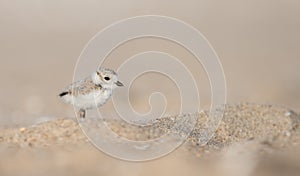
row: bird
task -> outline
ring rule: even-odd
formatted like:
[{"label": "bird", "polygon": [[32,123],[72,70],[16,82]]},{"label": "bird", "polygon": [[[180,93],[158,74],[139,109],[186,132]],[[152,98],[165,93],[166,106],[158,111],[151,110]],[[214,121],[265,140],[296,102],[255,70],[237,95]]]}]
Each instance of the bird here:
[{"label": "bird", "polygon": [[100,67],[87,77],[73,83],[66,87],[59,95],[59,96],[65,103],[70,104],[79,109],[78,115],[82,119],[84,119],[86,115],[86,111],[90,109],[95,109],[100,107],[106,103],[110,98],[115,88],[124,86],[124,84],[118,80],[118,75],[114,70],[107,68]]}]

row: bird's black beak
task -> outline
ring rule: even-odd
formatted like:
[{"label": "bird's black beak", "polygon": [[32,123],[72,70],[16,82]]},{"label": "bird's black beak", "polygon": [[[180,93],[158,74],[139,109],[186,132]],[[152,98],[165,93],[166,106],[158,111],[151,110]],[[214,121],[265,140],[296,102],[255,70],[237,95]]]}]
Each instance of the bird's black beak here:
[{"label": "bird's black beak", "polygon": [[118,80],[115,84],[118,86],[124,86],[124,84],[119,81]]}]

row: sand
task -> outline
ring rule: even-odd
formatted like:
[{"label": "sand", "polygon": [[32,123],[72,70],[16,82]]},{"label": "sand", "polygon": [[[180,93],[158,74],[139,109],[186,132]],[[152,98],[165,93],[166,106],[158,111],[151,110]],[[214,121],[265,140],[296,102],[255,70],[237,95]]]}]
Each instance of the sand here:
[{"label": "sand", "polygon": [[[0,3],[1,20],[0,47],[1,69],[0,114],[0,176],[34,175],[131,175],[173,175],[198,175],[299,175],[299,116],[290,109],[300,112],[300,69],[300,36],[300,1],[263,1],[258,0],[248,1],[206,1],[192,0],[188,2],[171,0],[157,1],[105,1],[82,1],[58,2],[27,0],[26,2],[18,1],[4,1]],[[74,75],[76,62],[83,48],[92,37],[107,26],[123,19],[142,14],[157,14],[177,18],[195,27],[208,39],[220,58],[226,79],[227,103],[233,103],[247,101],[270,105],[241,104],[228,106],[226,114],[215,135],[206,146],[199,145],[198,137],[203,137],[201,131],[207,118],[206,112],[198,113],[199,123],[185,144],[169,155],[160,159],[142,163],[125,162],[110,157],[98,150],[88,142],[75,120],[68,118],[74,116],[73,107],[59,100],[57,96],[64,87],[71,83]],[[151,37],[147,37],[125,43],[117,47],[105,60],[103,66],[117,70],[132,56],[147,51],[158,51],[167,53],[179,59],[193,76],[201,98],[201,109],[208,109],[215,94],[211,92],[211,76],[193,54],[180,45],[170,41]],[[158,105],[157,101],[148,99],[153,92],[161,92],[167,99],[166,114],[177,114],[181,104],[178,88],[166,75],[150,73],[141,75],[133,82],[124,82],[130,89],[130,98],[133,109],[141,113],[146,113],[151,109],[150,105]],[[117,133],[133,140],[142,140],[159,136],[163,133],[171,131],[174,120],[166,118],[152,127],[134,127],[118,121],[109,121],[110,127]],[[85,69],[87,75],[98,66],[97,65]],[[107,108],[110,114],[111,100],[102,108]],[[128,101],[117,98],[126,106]],[[290,108],[274,106],[273,104],[285,105]],[[48,122],[36,123],[42,119]],[[190,105],[188,100],[184,105]]]},{"label": "sand", "polygon": [[[222,121],[213,138],[205,146],[199,145],[199,138],[203,137],[201,131],[208,118],[208,112],[197,113],[197,122],[195,128],[189,135],[186,142],[174,152],[165,157],[155,160],[142,163],[136,163],[121,161],[106,155],[92,146],[82,132],[76,119],[59,119],[20,128],[8,128],[0,130],[0,138],[1,146],[0,175],[98,175],[142,175],[165,174],[180,175],[184,174],[193,175],[209,174],[214,175],[297,175],[300,170],[300,127],[300,116],[291,110],[282,107],[269,105],[260,105],[244,103],[235,105],[227,105]],[[117,120],[105,120],[112,130],[122,136],[132,140],[147,140],[156,138],[167,132],[174,131],[171,127],[175,125],[182,116],[166,117],[158,120],[152,125],[143,127],[131,125]]]}]

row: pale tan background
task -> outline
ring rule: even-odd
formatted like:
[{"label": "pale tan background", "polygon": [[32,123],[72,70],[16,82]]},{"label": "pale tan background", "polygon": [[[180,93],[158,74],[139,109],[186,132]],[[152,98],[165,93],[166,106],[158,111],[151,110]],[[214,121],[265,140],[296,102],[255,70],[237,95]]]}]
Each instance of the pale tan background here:
[{"label": "pale tan background", "polygon": [[[233,103],[244,101],[259,103],[281,104],[300,112],[300,73],[299,69],[300,61],[300,2],[296,0],[254,0],[250,1],[242,0],[192,0],[184,1],[162,0],[100,1],[89,1],[59,0],[43,1],[29,0],[25,1],[9,0],[0,0],[0,47],[1,71],[0,78],[2,82],[0,96],[0,123],[5,124],[19,124],[43,117],[48,118],[73,116],[72,108],[62,103],[57,97],[58,91],[71,82],[75,63],[82,49],[92,36],[105,27],[119,20],[137,15],[154,14],[174,17],[193,25],[205,35],[217,52],[222,62],[227,80],[228,92],[228,102]],[[145,49],[164,48],[159,46],[164,46],[166,51],[177,53],[180,58],[189,55],[178,51],[176,46],[159,41],[145,39],[143,45],[133,42],[128,48],[124,47],[111,56],[117,59],[133,54],[131,49],[138,51]],[[136,84],[136,104],[147,103],[138,95],[143,95],[143,87]],[[205,82],[206,78],[198,75],[197,67],[193,67],[192,61],[187,63],[192,70],[196,70],[195,75],[199,77],[198,84],[201,88],[201,82]],[[204,102],[209,100],[209,89],[203,86],[202,95]],[[178,100],[174,99],[170,103],[176,104]],[[150,84],[155,85],[155,80]]]}]

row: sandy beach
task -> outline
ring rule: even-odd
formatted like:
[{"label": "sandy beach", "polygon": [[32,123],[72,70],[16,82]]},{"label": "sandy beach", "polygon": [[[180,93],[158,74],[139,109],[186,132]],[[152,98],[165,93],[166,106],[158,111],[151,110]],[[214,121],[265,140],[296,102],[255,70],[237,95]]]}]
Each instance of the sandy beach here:
[{"label": "sandy beach", "polygon": [[[42,175],[75,176],[88,175],[123,176],[146,176],[150,175],[193,176],[207,175],[216,176],[298,176],[300,172],[300,68],[300,34],[300,1],[246,0],[235,1],[199,0],[176,1],[172,0],[88,1],[54,0],[0,1],[0,77],[1,81],[0,104],[0,176],[38,176]],[[180,41],[176,42],[154,37],[147,37],[131,40],[117,47],[104,58],[97,55],[92,59],[99,59],[99,65],[93,65],[86,70],[89,74],[100,65],[100,60],[104,59],[102,66],[117,70],[130,58],[140,53],[151,51],[167,53],[177,58],[191,74],[200,98],[199,109],[185,116],[179,115],[182,105],[180,88],[187,88],[186,84],[178,86],[168,75],[161,72],[150,72],[130,77],[135,79],[128,82],[126,75],[119,75],[120,79],[130,91],[117,88],[111,100],[99,109],[106,119],[92,119],[88,110],[86,120],[78,124],[73,107],[63,102],[58,96],[65,87],[71,83],[76,72],[78,57],[88,42],[100,31],[120,20],[142,15],[161,15],[175,18],[192,26],[204,35],[219,57],[226,80],[226,103],[226,112],[213,136],[206,145],[201,145],[201,139],[208,139],[203,130],[207,125],[209,111],[214,98],[219,98],[218,94],[213,94],[211,78],[207,71],[207,67],[194,54],[182,46]],[[92,131],[101,130],[99,126],[105,122],[112,132],[132,141],[144,141],[156,139],[168,133],[181,135],[174,126],[187,116],[197,119],[196,124],[184,143],[173,152],[161,158],[144,162],[128,162],[114,158],[97,149],[84,134],[80,126],[84,124]],[[113,100],[119,101],[118,107],[131,107],[136,113],[146,114],[153,110],[165,110],[162,118],[149,125],[142,127],[126,123],[117,118]],[[183,106],[192,107],[196,104],[186,99]],[[194,42],[194,38],[184,35],[183,38]],[[178,81],[187,81],[186,77],[182,76]],[[129,100],[120,97],[125,92]],[[106,45],[95,49],[100,52]],[[158,92],[165,96],[157,98]],[[171,28],[171,32],[181,31]],[[112,40],[106,40],[108,46]],[[176,73],[181,73],[176,69],[172,69]],[[140,64],[141,68],[147,65]],[[121,34],[117,33],[112,38]]]},{"label": "sandy beach", "polygon": [[[78,125],[76,119],[59,119],[41,123],[33,126],[26,126],[18,128],[7,128],[0,131],[1,150],[0,175],[80,175],[88,173],[90,175],[149,175],[165,173],[165,174],[180,175],[184,174],[195,175],[207,174],[214,175],[262,175],[298,175],[300,167],[300,144],[300,115],[291,110],[277,106],[267,105],[260,105],[244,103],[226,107],[223,120],[213,138],[204,146],[197,145],[197,141],[201,136],[201,128],[204,119],[208,118],[207,113],[198,114],[198,122],[185,143],[174,152],[165,157],[155,160],[141,163],[127,162],[112,158],[92,146]],[[146,140],[157,136],[164,131],[168,131],[167,126],[174,125],[175,121],[167,117],[152,126],[142,127],[129,125],[123,122],[113,120],[108,122],[113,130],[121,136],[134,140]],[[149,129],[153,128],[157,129],[158,125],[162,131],[157,130],[151,133]],[[123,172],[126,167],[126,173]]]}]

